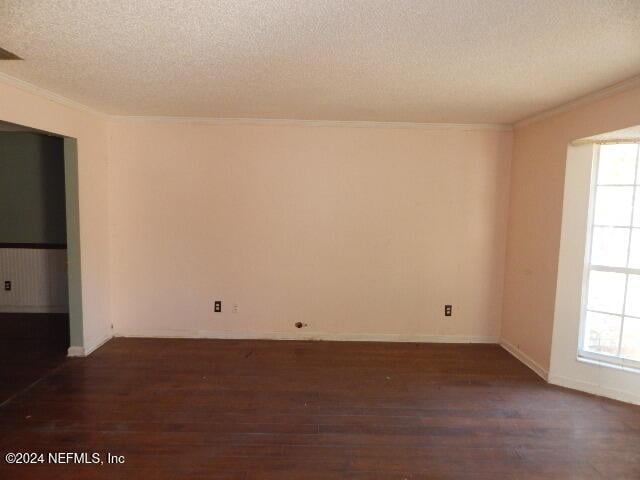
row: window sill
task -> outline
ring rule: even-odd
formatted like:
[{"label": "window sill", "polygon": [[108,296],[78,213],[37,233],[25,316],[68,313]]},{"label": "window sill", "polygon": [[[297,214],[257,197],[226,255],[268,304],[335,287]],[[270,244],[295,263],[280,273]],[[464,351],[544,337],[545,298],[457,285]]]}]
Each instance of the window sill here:
[{"label": "window sill", "polygon": [[597,366],[609,368],[635,374],[640,374],[640,368],[634,366],[624,365],[586,357],[578,354],[577,359],[580,362],[585,363]]}]

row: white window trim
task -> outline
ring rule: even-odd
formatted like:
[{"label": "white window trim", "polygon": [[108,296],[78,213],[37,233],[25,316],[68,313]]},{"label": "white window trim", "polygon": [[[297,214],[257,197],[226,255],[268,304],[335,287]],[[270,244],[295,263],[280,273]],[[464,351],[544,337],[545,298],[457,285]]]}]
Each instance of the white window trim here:
[{"label": "white window trim", "polygon": [[[590,271],[593,270],[626,274],[622,311],[618,313],[590,310],[592,312],[615,315],[621,318],[621,325],[618,349],[618,353],[620,352],[624,329],[625,317],[640,318],[635,316],[629,315],[625,313],[628,282],[628,274],[640,274],[640,269],[624,267],[613,267],[597,265],[590,265],[591,251],[594,227],[605,226],[609,225],[597,225],[593,224],[596,197],[597,193],[597,179],[599,170],[600,146],[595,144],[591,178],[589,202],[587,236],[585,252],[579,333],[577,355],[579,360],[594,362],[604,366],[628,369],[636,373],[640,373],[640,362],[618,356],[610,355],[588,351],[583,349],[588,297]],[[630,255],[631,245],[631,233],[634,227],[633,223],[636,193],[640,188],[638,182],[638,171],[640,167],[640,144],[636,153],[636,162],[634,174],[634,184],[606,185],[607,186],[633,186],[631,214],[632,223],[631,227],[613,225],[609,227],[615,228],[630,228],[630,236],[627,248],[627,263]]]}]

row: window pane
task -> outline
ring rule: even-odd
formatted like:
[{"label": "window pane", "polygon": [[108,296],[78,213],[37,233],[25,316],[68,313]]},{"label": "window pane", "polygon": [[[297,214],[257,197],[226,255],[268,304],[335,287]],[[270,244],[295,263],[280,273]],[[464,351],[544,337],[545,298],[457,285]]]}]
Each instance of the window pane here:
[{"label": "window pane", "polygon": [[583,336],[581,350],[640,362],[640,263],[640,144],[600,145],[595,185],[592,189],[593,211],[591,234],[587,297],[583,306],[586,310],[582,325]]},{"label": "window pane", "polygon": [[624,298],[625,274],[620,273],[596,271],[594,270],[590,272],[588,298],[588,309],[602,311],[612,313],[622,313],[622,309]]},{"label": "window pane", "polygon": [[614,144],[610,145],[602,145],[600,149],[598,173],[597,184],[633,184],[635,176],[635,169],[637,150],[637,145],[633,144]]},{"label": "window pane", "polygon": [[621,349],[621,356],[634,360],[640,361],[640,319],[628,318],[628,316],[625,320]]},{"label": "window pane", "polygon": [[591,264],[606,266],[623,267],[627,267],[627,256],[629,237],[629,229],[624,228],[594,227],[591,249]]},{"label": "window pane", "polygon": [[621,321],[621,317],[612,315],[601,314],[587,311],[583,341],[583,350],[610,355],[617,355],[620,335]]},{"label": "window pane", "polygon": [[601,225],[609,225],[630,226],[631,220],[631,212],[633,193],[634,187],[597,187],[596,193],[594,223]]},{"label": "window pane", "polygon": [[629,275],[628,283],[627,288],[627,294],[625,310],[626,314],[634,316],[640,317],[640,275]]},{"label": "window pane", "polygon": [[629,263],[629,268],[635,268],[640,269],[640,228],[634,228],[632,232],[631,241],[631,245]]},{"label": "window pane", "polygon": [[640,227],[640,187],[636,187],[635,200],[633,216],[633,225],[639,227]]}]

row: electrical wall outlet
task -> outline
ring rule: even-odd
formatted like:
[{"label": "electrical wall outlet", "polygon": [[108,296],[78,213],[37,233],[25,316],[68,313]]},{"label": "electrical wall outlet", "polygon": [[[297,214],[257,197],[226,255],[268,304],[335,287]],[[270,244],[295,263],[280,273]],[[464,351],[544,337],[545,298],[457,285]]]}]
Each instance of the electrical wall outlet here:
[{"label": "electrical wall outlet", "polygon": [[238,304],[233,304],[232,309],[232,313],[236,314],[237,313],[239,312],[239,308]]},{"label": "electrical wall outlet", "polygon": [[452,316],[452,305],[446,305],[445,304],[444,309],[445,316],[449,317]]},{"label": "electrical wall outlet", "polygon": [[218,301],[220,300],[214,302],[214,312],[217,313],[221,313],[222,311],[222,301]]},{"label": "electrical wall outlet", "polygon": [[11,291],[12,289],[12,282],[8,280],[6,281],[4,281],[4,290],[7,291]]}]

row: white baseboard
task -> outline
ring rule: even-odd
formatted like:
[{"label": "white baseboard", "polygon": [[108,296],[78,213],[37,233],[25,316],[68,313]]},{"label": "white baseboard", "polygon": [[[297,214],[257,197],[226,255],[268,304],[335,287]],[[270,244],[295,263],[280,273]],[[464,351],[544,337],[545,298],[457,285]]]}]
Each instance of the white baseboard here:
[{"label": "white baseboard", "polygon": [[84,347],[78,346],[69,346],[67,356],[70,357],[85,357],[85,351]]},{"label": "white baseboard", "polygon": [[381,342],[405,342],[428,343],[481,343],[498,344],[498,338],[491,336],[434,335],[379,334],[308,332],[293,333],[287,332],[257,333],[236,332],[232,333],[207,331],[178,330],[162,329],[118,329],[114,336],[119,337],[164,338],[188,338],[252,340],[307,340],[330,341],[358,341]]},{"label": "white baseboard", "polygon": [[565,377],[554,375],[549,376],[549,383],[559,386],[576,390],[599,396],[610,398],[624,402],[640,405],[640,395],[632,392],[617,389],[609,388],[596,384],[572,379]]},{"label": "white baseboard", "polygon": [[113,338],[112,336],[106,336],[93,343],[85,348],[85,356],[89,355]]},{"label": "white baseboard", "polygon": [[544,380],[548,381],[549,376],[548,371],[541,366],[534,360],[525,353],[519,349],[515,345],[504,339],[500,339],[500,345],[513,356],[533,371]]},{"label": "white baseboard", "polygon": [[[220,332],[162,329],[149,329],[145,330],[127,329],[117,330],[115,337],[150,338],[216,339],[255,340],[296,340],[341,341],[392,342],[438,343],[453,343],[464,344],[469,343],[498,344],[517,359],[533,371],[544,380],[552,384],[622,401],[640,405],[640,396],[630,392],[602,387],[598,385],[557,376],[550,376],[547,370],[542,367],[525,353],[506,340],[491,336],[433,335],[381,334],[328,333],[306,332],[298,333],[228,333]],[[68,357],[84,357],[89,355],[112,338],[106,337],[87,348],[75,346],[68,347]]]},{"label": "white baseboard", "polygon": [[70,346],[68,349],[67,357],[85,357],[89,355],[109,341],[113,337],[109,336],[96,342],[91,345],[86,347],[78,346]]}]

